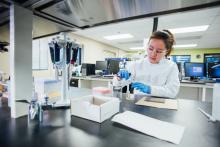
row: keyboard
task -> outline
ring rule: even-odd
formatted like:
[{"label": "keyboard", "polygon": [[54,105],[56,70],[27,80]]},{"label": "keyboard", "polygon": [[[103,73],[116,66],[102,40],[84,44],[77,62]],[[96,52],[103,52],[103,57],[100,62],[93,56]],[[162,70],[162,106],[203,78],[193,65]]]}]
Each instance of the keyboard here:
[{"label": "keyboard", "polygon": [[216,83],[216,81],[214,80],[202,80],[206,83]]},{"label": "keyboard", "polygon": [[105,77],[104,76],[101,78],[106,79],[112,79],[114,78],[110,76],[108,77],[109,76]]},{"label": "keyboard", "polygon": [[103,77],[107,77],[112,78],[115,76],[111,74],[112,75],[103,75]]},{"label": "keyboard", "polygon": [[94,78],[101,78],[101,76],[99,75],[92,75],[87,77]]},{"label": "keyboard", "polygon": [[192,81],[186,80],[182,80],[181,83],[185,83],[194,84],[205,84],[205,82],[203,81]]}]

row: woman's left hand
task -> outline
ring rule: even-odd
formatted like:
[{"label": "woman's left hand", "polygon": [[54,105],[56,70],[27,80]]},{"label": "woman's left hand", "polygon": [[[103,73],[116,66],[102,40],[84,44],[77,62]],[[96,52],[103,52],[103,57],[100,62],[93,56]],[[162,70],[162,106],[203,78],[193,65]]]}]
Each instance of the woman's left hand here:
[{"label": "woman's left hand", "polygon": [[139,82],[135,82],[133,83],[132,84],[132,88],[136,89],[144,93],[150,94],[151,92],[151,90],[150,86],[144,84]]}]

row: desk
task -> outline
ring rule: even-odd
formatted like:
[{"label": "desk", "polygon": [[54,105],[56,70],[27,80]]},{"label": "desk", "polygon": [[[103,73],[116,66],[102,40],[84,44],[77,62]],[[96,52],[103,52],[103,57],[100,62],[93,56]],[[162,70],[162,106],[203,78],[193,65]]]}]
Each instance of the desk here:
[{"label": "desk", "polygon": [[[212,101],[213,85],[213,83],[209,84],[203,84],[189,83],[181,82],[180,86],[180,90],[178,95],[176,96],[179,98],[185,99],[189,99],[205,101]],[[112,79],[98,78],[92,78],[88,76],[86,77],[72,77],[72,79],[74,79],[78,80],[78,86],[75,87],[83,88],[87,88],[91,89],[94,87],[102,86],[105,87],[111,87],[110,84],[111,86]]]},{"label": "desk", "polygon": [[[137,147],[219,147],[220,143],[220,122],[213,123],[208,121],[206,117],[197,110],[197,106],[201,106],[204,110],[210,111],[211,105],[207,103],[190,100],[179,100],[179,111],[160,109],[134,105],[133,102],[124,100],[121,105],[121,112],[128,110],[161,120],[178,124],[185,126],[185,132],[179,145],[177,145],[148,136],[118,124],[113,123],[109,120],[108,120],[101,124],[80,118],[74,116],[70,117],[70,110],[64,110],[48,111],[45,116],[44,121],[41,125],[37,124],[27,124],[27,117],[22,117],[16,120],[16,122],[10,118],[10,110],[4,108],[4,111],[0,111],[0,134],[7,134],[1,136],[0,143],[1,146],[11,146],[22,147],[26,146],[57,147],[63,146],[68,147]],[[91,90],[71,88],[72,94],[76,94],[72,97],[79,95],[87,95]]]},{"label": "desk", "polygon": [[[178,95],[176,96],[179,98],[185,99],[189,99],[205,101],[212,101],[213,85],[213,83],[207,84],[203,84],[189,83],[181,82],[180,86],[180,90]],[[87,88],[91,89],[94,87],[102,86],[106,87],[110,87],[112,80],[113,79],[97,78],[92,78],[88,76],[84,76],[86,77],[72,77],[72,79],[77,79],[78,81],[78,86],[76,87],[83,88]]]},{"label": "desk", "polygon": [[112,80],[112,78],[101,78],[103,77],[94,78],[87,76],[83,77],[72,77],[72,79],[77,79],[78,81],[78,87],[81,88],[87,88],[92,89],[93,87],[97,87],[101,86],[106,87],[110,87]]},{"label": "desk", "polygon": [[[208,97],[210,102],[212,99],[213,87],[213,83],[200,84],[192,83],[187,83],[181,82],[180,87],[180,91],[177,97],[180,98],[185,98],[190,96],[194,97],[192,99],[200,100],[200,97],[202,101],[206,101]],[[208,91],[209,93],[206,92]],[[187,89],[184,89],[185,88]]]}]

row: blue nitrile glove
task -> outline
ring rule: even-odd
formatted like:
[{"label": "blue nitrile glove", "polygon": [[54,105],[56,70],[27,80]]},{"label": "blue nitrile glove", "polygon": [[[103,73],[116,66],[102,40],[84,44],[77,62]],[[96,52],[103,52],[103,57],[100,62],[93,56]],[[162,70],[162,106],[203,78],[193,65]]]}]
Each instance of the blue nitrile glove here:
[{"label": "blue nitrile glove", "polygon": [[127,80],[129,79],[129,72],[126,70],[121,70],[116,74],[121,78]]},{"label": "blue nitrile glove", "polygon": [[132,83],[132,88],[136,89],[144,93],[151,94],[151,87],[142,83],[137,82],[133,82],[135,83]]}]

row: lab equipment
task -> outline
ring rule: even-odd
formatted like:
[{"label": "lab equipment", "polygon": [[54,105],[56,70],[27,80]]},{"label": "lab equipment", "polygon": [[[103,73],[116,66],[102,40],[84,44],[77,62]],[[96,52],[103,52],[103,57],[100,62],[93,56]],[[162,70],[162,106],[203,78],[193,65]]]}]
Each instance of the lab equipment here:
[{"label": "lab equipment", "polygon": [[[75,63],[77,58],[78,52],[78,50],[80,46],[76,41],[72,41],[68,38],[66,33],[64,32],[63,32],[59,35],[53,38],[52,39],[49,43],[49,48],[50,52],[51,60],[54,66],[55,70],[55,79],[58,80],[60,75],[61,77],[61,87],[59,90],[61,89],[61,98],[60,100],[56,102],[57,106],[68,106],[70,105],[70,101],[67,94],[69,89],[69,85],[67,81],[69,81],[71,76],[70,75],[72,70],[71,69],[70,63],[73,64]],[[57,93],[55,94],[52,95],[57,95]],[[58,74],[61,73],[63,74]]]},{"label": "lab equipment", "polygon": [[120,61],[116,60],[108,60],[108,73],[111,74],[117,74],[119,71],[119,65]]},{"label": "lab equipment", "polygon": [[82,66],[80,65],[75,64],[72,69],[72,76],[81,76],[81,70]]},{"label": "lab equipment", "polygon": [[[136,74],[132,75],[128,72],[126,65],[127,66],[126,58],[125,60],[124,58],[122,62],[121,60],[119,63],[119,69],[120,67],[118,74],[117,72],[117,76],[114,76],[112,83],[113,83],[113,96],[117,97],[121,99],[122,99],[123,94],[122,93],[125,87],[126,89],[126,98],[128,99],[132,98],[130,96],[130,85],[133,80],[134,80],[134,75]],[[119,77],[121,78],[118,78]]]},{"label": "lab equipment", "polygon": [[150,86],[144,84],[139,82],[135,82],[133,83],[132,84],[132,88],[136,89],[144,93],[150,94],[151,92],[151,90]]},{"label": "lab equipment", "polygon": [[190,77],[190,80],[198,80],[196,79],[201,78],[205,76],[205,68],[204,63],[197,63],[189,62],[185,62],[184,65],[185,75],[186,77]]},{"label": "lab equipment", "polygon": [[[39,103],[45,103],[47,100],[47,104],[48,103],[55,103],[55,106],[60,106],[59,101],[62,100],[62,91],[60,90],[62,86],[62,82],[61,80],[45,79],[35,79],[35,91],[38,95],[38,96]],[[47,99],[46,101],[45,97],[47,97]],[[67,100],[69,99],[65,98],[67,102]]]},{"label": "lab equipment", "polygon": [[71,59],[71,52],[72,42],[67,42],[66,49],[66,64],[69,64]]},{"label": "lab equipment", "polygon": [[129,86],[132,82],[133,81],[133,77],[131,75],[127,80],[124,78],[120,79],[122,78],[119,79],[118,76],[115,75],[112,81],[113,95],[115,97],[119,97],[117,98],[122,99],[123,93],[122,95],[122,90],[125,86],[126,88],[126,98],[129,99],[130,99],[130,95]]},{"label": "lab equipment", "polygon": [[37,116],[38,114],[39,116],[39,103],[38,105],[37,100],[32,100],[29,106],[29,112],[28,117],[29,115],[29,120],[32,120],[36,118]]},{"label": "lab equipment", "polygon": [[96,61],[96,64],[95,69],[98,70],[103,70],[101,71],[106,70],[107,70],[108,66],[107,61]]},{"label": "lab equipment", "polygon": [[208,78],[220,78],[220,62],[210,62],[205,64],[207,64],[207,74]]},{"label": "lab equipment", "polygon": [[95,64],[83,63],[81,68],[82,76],[96,75],[95,74]]},{"label": "lab equipment", "polygon": [[71,64],[75,64],[75,63],[77,59],[78,51],[81,49],[78,47],[74,47],[76,48],[72,48],[72,55]]}]

